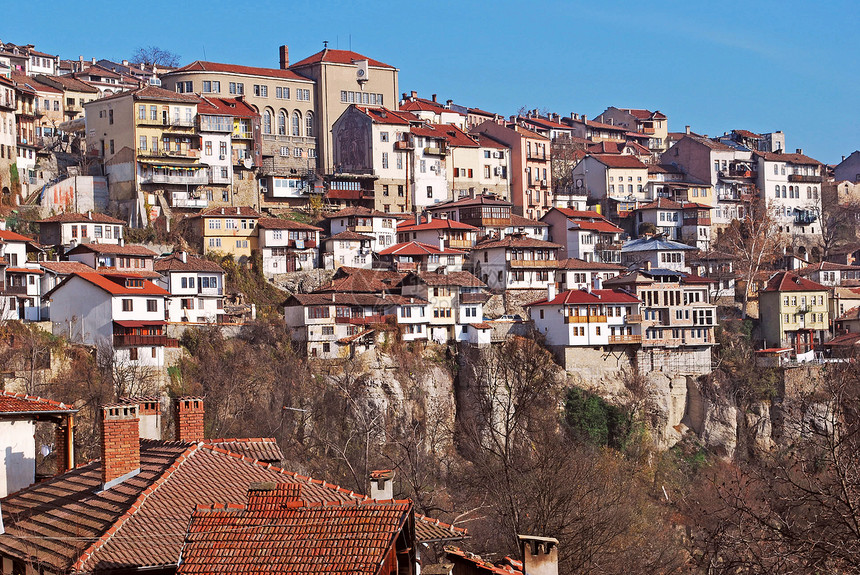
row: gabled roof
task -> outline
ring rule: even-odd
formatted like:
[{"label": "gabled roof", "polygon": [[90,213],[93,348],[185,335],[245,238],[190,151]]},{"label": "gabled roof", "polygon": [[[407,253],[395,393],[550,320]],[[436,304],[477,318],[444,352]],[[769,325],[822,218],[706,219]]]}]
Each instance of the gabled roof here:
[{"label": "gabled roof", "polygon": [[290,70],[285,70],[277,68],[266,68],[202,61],[197,60],[185,66],[176,69],[165,75],[167,77],[176,74],[187,72],[204,72],[231,73],[243,75],[249,75],[301,81],[306,82],[312,82],[309,79]]},{"label": "gabled roof", "polygon": [[99,93],[98,89],[88,84],[69,75],[50,76],[40,75],[35,76],[42,82],[62,87],[62,90],[86,93]]},{"label": "gabled roof", "polygon": [[513,248],[530,248],[559,249],[563,247],[558,244],[542,240],[526,237],[514,235],[508,235],[501,239],[489,239],[477,244],[475,249]]},{"label": "gabled roof", "polygon": [[332,292],[323,293],[317,292],[307,294],[295,294],[288,298],[282,305],[289,306],[299,305],[303,306],[342,305],[348,305],[372,307],[384,307],[388,302],[383,298],[372,293],[354,293]]},{"label": "gabled roof", "polygon": [[192,254],[186,254],[186,261],[183,261],[180,253],[174,253],[167,257],[159,259],[154,263],[154,270],[159,273],[174,272],[196,272],[225,273],[224,269],[215,262],[197,256]]},{"label": "gabled roof", "polygon": [[290,66],[291,69],[318,63],[353,64],[358,61],[367,60],[369,65],[378,68],[396,69],[395,67],[367,57],[352,51],[325,48],[321,51],[295,63]]},{"label": "gabled roof", "polygon": [[262,573],[357,575],[376,575],[397,544],[399,532],[410,528],[412,509],[411,501],[386,501],[364,500],[317,502],[303,500],[303,486],[290,483],[274,485],[253,485],[249,493],[247,506],[220,505],[194,510],[182,550],[182,561],[177,570],[178,575],[206,573],[229,573],[239,575],[256,575]]},{"label": "gabled roof", "polygon": [[356,268],[345,266],[341,266],[336,272],[330,283],[316,290],[318,292],[337,292],[344,293],[353,292],[376,293],[389,292],[396,289],[405,274],[389,270],[383,270]]},{"label": "gabled roof", "polygon": [[200,103],[200,99],[197,95],[180,93],[164,89],[157,86],[147,85],[130,91],[120,92],[86,104],[106,101],[130,96],[136,101],[161,101],[178,102],[190,104]]},{"label": "gabled roof", "polygon": [[558,269],[571,270],[619,271],[625,269],[624,267],[616,264],[599,262],[589,262],[576,258],[568,258],[559,261]]},{"label": "gabled roof", "polygon": [[760,139],[763,137],[759,134],[755,133],[747,130],[740,129],[732,131],[739,136],[746,138],[753,139]]},{"label": "gabled roof", "polygon": [[461,116],[466,115],[459,111],[448,108],[444,105],[436,101],[417,97],[408,98],[398,107],[402,110],[411,112],[422,111],[427,111],[440,114],[445,113],[449,113]]},{"label": "gabled roof", "polygon": [[[134,274],[125,274],[107,275],[93,271],[91,272],[75,272],[69,276],[42,297],[47,298],[62,288],[71,281],[77,278],[84,280],[112,295],[159,295],[166,296],[171,295],[167,291],[146,279],[141,278]],[[126,287],[124,284],[127,278],[135,278],[142,279],[144,285],[139,288]]]},{"label": "gabled roof", "polygon": [[362,234],[350,230],[346,230],[328,238],[323,241],[327,242],[336,240],[339,241],[374,241],[375,239],[373,236]]},{"label": "gabled roof", "polygon": [[282,451],[274,438],[213,438],[206,441],[212,447],[221,449],[260,461],[265,461],[275,463],[280,463],[284,458]]},{"label": "gabled roof", "polygon": [[777,292],[800,291],[828,291],[827,287],[821,284],[799,276],[791,272],[785,271],[780,271],[771,276],[766,285],[760,292]]},{"label": "gabled roof", "polygon": [[93,268],[81,262],[75,261],[43,261],[38,263],[44,269],[59,275],[65,275],[82,272],[84,273],[96,271]]},{"label": "gabled roof", "polygon": [[647,165],[641,162],[637,157],[630,155],[602,154],[596,154],[590,156],[599,162],[610,168],[626,168],[630,169],[635,168],[639,168],[647,170]]},{"label": "gabled roof", "polygon": [[432,272],[410,272],[404,280],[406,282],[407,278],[416,278],[423,283],[429,286],[452,286],[478,288],[486,288],[486,284],[470,273],[465,271],[459,271],[455,272],[440,273]]},{"label": "gabled roof", "polygon": [[194,218],[198,218],[224,216],[242,217],[253,218],[258,218],[262,217],[260,213],[249,207],[245,206],[238,206],[236,207],[216,207],[201,211],[201,212],[191,217]]},{"label": "gabled roof", "polygon": [[252,118],[259,117],[259,113],[250,105],[242,99],[236,98],[221,98],[206,96],[201,96],[201,101],[198,105],[198,114],[220,115],[241,118]]},{"label": "gabled roof", "polygon": [[87,214],[70,212],[65,212],[35,221],[40,224],[45,223],[99,223],[106,224],[125,225],[124,221],[109,216],[98,212],[88,212]]},{"label": "gabled roof", "polygon": [[397,227],[397,232],[413,232],[427,230],[454,229],[472,231],[478,231],[477,227],[457,221],[446,218],[434,218],[428,222],[427,218],[421,217],[421,223],[416,224],[414,220],[406,220],[399,223]]},{"label": "gabled roof", "polygon": [[282,218],[260,217],[258,221],[258,227],[266,229],[283,230],[323,231],[323,229],[319,227],[304,223]]},{"label": "gabled roof", "polygon": [[688,139],[706,147],[714,151],[735,151],[735,148],[723,143],[702,136],[698,136],[691,134],[684,134],[682,139]]},{"label": "gabled roof", "polygon": [[158,254],[141,245],[128,245],[110,244],[90,243],[88,244],[80,244],[67,252],[67,255],[74,255],[82,253],[90,252],[102,254],[110,254],[149,257],[154,257]]},{"label": "gabled roof", "polygon": [[384,107],[372,107],[353,105],[355,109],[371,118],[374,123],[386,125],[403,125],[408,126],[410,123],[420,121],[417,117],[410,113],[406,112],[391,110]]},{"label": "gabled roof", "polygon": [[416,241],[411,241],[393,245],[379,252],[379,255],[404,256],[418,256],[420,257],[432,255],[449,255],[464,254],[464,251],[450,248],[440,249],[440,247]]},{"label": "gabled roof", "polygon": [[549,227],[549,224],[538,220],[534,220],[517,214],[512,213],[510,217],[510,226],[515,227],[525,227],[529,226],[536,227]]},{"label": "gabled roof", "polygon": [[431,205],[427,207],[428,210],[433,211],[448,209],[455,207],[464,207],[476,205],[490,205],[511,207],[513,204],[508,201],[482,194],[473,198],[469,197],[458,200],[454,200]]},{"label": "gabled roof", "polygon": [[645,120],[649,119],[658,120],[665,120],[666,116],[658,110],[653,112],[649,110],[645,109],[629,109],[621,108],[621,110],[626,112],[637,118],[639,120]]},{"label": "gabled roof", "polygon": [[0,230],[0,241],[5,242],[27,242],[32,243],[35,241],[33,239],[23,235],[7,230]]},{"label": "gabled roof", "polygon": [[753,151],[754,155],[762,158],[766,161],[777,162],[783,162],[802,165],[820,165],[822,163],[801,153],[779,153],[773,152]]},{"label": "gabled roof", "polygon": [[708,205],[691,202],[678,202],[667,198],[659,197],[654,201],[640,206],[636,211],[652,209],[668,209],[673,210],[694,209],[713,209],[713,207]]},{"label": "gabled roof", "polygon": [[630,240],[624,243],[622,247],[622,253],[631,252],[662,250],[676,250],[695,251],[697,248],[678,242],[664,239],[660,237],[652,237],[648,238],[641,238]]},{"label": "gabled roof", "polygon": [[637,303],[641,301],[631,294],[623,290],[617,289],[584,290],[579,289],[565,291],[556,295],[552,300],[542,299],[527,305],[530,306],[559,305],[622,303]]},{"label": "gabled roof", "polygon": [[76,413],[78,410],[71,406],[64,403],[36,396],[19,393],[15,393],[10,391],[0,390],[0,419],[14,415],[60,413]]},{"label": "gabled roof", "polygon": [[343,218],[353,216],[375,217],[386,218],[392,218],[396,217],[392,214],[360,206],[353,207],[349,207],[325,216],[326,219]]},{"label": "gabled roof", "polygon": [[570,219],[598,219],[602,220],[606,218],[598,212],[591,210],[576,210],[569,208],[552,208]]}]

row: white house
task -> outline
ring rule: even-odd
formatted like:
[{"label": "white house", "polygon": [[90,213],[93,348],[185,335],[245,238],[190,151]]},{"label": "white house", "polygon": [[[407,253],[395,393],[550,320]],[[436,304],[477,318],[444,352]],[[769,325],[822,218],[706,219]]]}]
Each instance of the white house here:
[{"label": "white house", "polygon": [[444,202],[450,199],[447,159],[448,151],[448,140],[444,127],[428,124],[411,127],[411,136],[414,149],[412,163],[414,167],[413,178],[413,205],[417,208]]},{"label": "white house", "polygon": [[634,156],[614,154],[598,154],[587,156],[577,163],[573,170],[574,185],[578,188],[586,187],[589,199],[598,200],[603,207],[602,213],[613,216],[628,212],[640,204],[651,200],[648,182],[648,166]]},{"label": "white house", "polygon": [[380,261],[388,264],[393,271],[435,271],[442,268],[448,271],[462,271],[465,251],[444,247],[444,240],[438,239],[436,245],[425,244],[417,241],[411,241],[401,244],[397,244],[379,252]]},{"label": "white house", "polygon": [[321,228],[308,224],[280,218],[261,217],[258,221],[259,246],[262,254],[263,274],[268,278],[281,273],[311,270],[319,267],[319,245]]},{"label": "white house", "polygon": [[157,254],[145,247],[140,245],[106,244],[89,243],[78,245],[67,252],[68,261],[76,261],[84,264],[98,271],[112,271],[122,273],[133,273],[149,279],[154,279],[159,276],[154,270],[153,265]]},{"label": "white house", "polygon": [[558,257],[567,258],[576,258],[591,262],[619,263],[620,259],[618,247],[623,230],[603,217],[600,213],[588,210],[575,210],[568,208],[553,208],[542,217],[541,221],[549,226],[550,240],[562,246]]},{"label": "white house", "polygon": [[54,215],[36,222],[39,226],[40,231],[39,240],[41,244],[51,246],[61,246],[68,250],[82,243],[122,244],[125,225],[124,221],[99,213],[90,212],[84,214],[68,212]]},{"label": "white house", "polygon": [[431,211],[427,215],[416,220],[406,220],[399,223],[397,227],[397,234],[398,244],[410,241],[415,241],[425,244],[439,244],[440,240],[445,248],[467,250],[473,248],[477,241],[479,229],[474,226],[446,218],[434,218]]},{"label": "white house", "polygon": [[373,267],[373,252],[371,248],[375,240],[373,236],[346,230],[333,235],[324,241],[323,268],[328,269],[335,269],[342,266],[369,269]]},{"label": "white house", "polygon": [[429,302],[429,310],[428,317],[431,340],[444,344],[450,341],[480,343],[483,328],[475,327],[483,323],[483,305],[489,299],[489,295],[483,292],[487,285],[466,271],[442,272],[430,272],[409,273],[401,282],[402,297],[416,297]]},{"label": "white house", "polygon": [[344,231],[348,231],[371,236],[372,240],[370,248],[373,252],[378,252],[396,243],[397,220],[393,215],[363,207],[351,207],[339,211],[326,217],[330,224],[330,235],[334,236]]},{"label": "white house", "polygon": [[18,319],[36,321],[40,316],[41,277],[43,273],[37,262],[28,262],[27,252],[36,253],[38,258],[41,252],[28,237],[0,228],[0,319]]},{"label": "white house", "polygon": [[624,271],[623,267],[617,264],[597,262],[588,262],[584,260],[575,258],[567,258],[559,261],[556,277],[559,291],[578,289],[600,289],[602,282],[617,276]]},{"label": "white house", "polygon": [[630,240],[624,243],[621,252],[621,265],[628,267],[636,267],[642,269],[648,269],[655,268],[686,272],[690,271],[686,261],[686,254],[696,251],[696,248],[688,245],[654,236],[653,237]]},{"label": "white house", "polygon": [[167,320],[172,323],[215,323],[223,312],[224,288],[224,271],[217,263],[183,252],[177,252],[155,262],[155,271],[160,274],[160,278],[155,280],[155,284],[170,292],[170,296],[167,300]]},{"label": "white house", "polygon": [[526,306],[530,319],[533,323],[536,331],[544,335],[548,345],[561,347],[582,346],[607,346],[611,344],[641,344],[641,323],[640,300],[632,294],[622,290],[601,289],[597,290],[585,289],[569,290],[556,295],[551,288],[546,297]]},{"label": "white house", "polygon": [[637,230],[644,223],[654,224],[658,232],[668,239],[684,242],[704,250],[710,248],[711,206],[692,202],[680,201],[659,197],[654,201],[641,206],[635,211],[635,218],[634,222]]},{"label": "white house", "polygon": [[162,367],[164,363],[164,348],[178,346],[176,341],[165,336],[165,305],[169,292],[147,280],[131,274],[103,274],[92,272],[72,274],[44,296],[50,303],[50,317],[53,333],[67,337],[71,342],[96,346],[100,354],[111,351],[115,361],[124,365],[147,367]]},{"label": "white house", "polygon": [[545,289],[556,282],[556,275],[558,264],[557,252],[562,247],[558,244],[520,236],[512,235],[499,239],[491,239],[478,243],[471,254],[471,261],[475,275],[491,288],[499,290],[518,289]]}]

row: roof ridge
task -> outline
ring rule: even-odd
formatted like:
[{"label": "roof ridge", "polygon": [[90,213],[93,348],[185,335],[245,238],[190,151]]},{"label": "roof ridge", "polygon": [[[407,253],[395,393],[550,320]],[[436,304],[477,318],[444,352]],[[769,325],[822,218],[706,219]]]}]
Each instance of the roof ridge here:
[{"label": "roof ridge", "polygon": [[200,446],[199,444],[192,444],[176,458],[166,470],[146,488],[138,496],[125,512],[118,517],[111,527],[104,532],[101,536],[88,547],[82,551],[71,567],[70,571],[84,571],[86,564],[99,549],[110,540],[113,535],[120,530],[125,523],[132,518],[141,507],[149,496],[153,493],[172,476],[175,472]]}]

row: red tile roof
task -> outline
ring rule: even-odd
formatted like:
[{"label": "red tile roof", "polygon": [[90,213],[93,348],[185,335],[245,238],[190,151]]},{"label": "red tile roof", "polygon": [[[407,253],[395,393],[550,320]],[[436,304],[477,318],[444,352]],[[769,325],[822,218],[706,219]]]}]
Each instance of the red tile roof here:
[{"label": "red tile roof", "polygon": [[596,270],[607,271],[605,270],[619,271],[625,269],[624,267],[616,264],[599,262],[589,262],[576,258],[568,258],[559,261],[558,269],[573,270]]},{"label": "red tile roof", "polygon": [[557,295],[551,301],[545,298],[531,303],[529,306],[558,305],[592,304],[611,303],[636,303],[641,301],[631,294],[623,290],[617,289],[585,290],[577,289],[563,292]]},{"label": "red tile roof", "polygon": [[266,229],[287,230],[319,231],[323,231],[323,229],[319,227],[304,223],[282,218],[261,217],[258,221],[258,227]]},{"label": "red tile roof", "polygon": [[488,239],[476,245],[476,249],[490,249],[503,247],[506,248],[530,248],[559,249],[563,247],[558,244],[542,240],[532,238],[509,235],[501,239]]},{"label": "red tile roof", "polygon": [[274,438],[216,438],[214,439],[208,439],[207,443],[213,447],[223,449],[229,452],[238,454],[255,460],[273,463],[280,463],[284,458],[281,450]]},{"label": "red tile roof", "polygon": [[42,268],[60,275],[82,272],[86,273],[95,271],[93,268],[83,263],[76,261],[44,261],[38,263]]},{"label": "red tile roof", "polygon": [[392,218],[396,217],[392,214],[360,206],[349,207],[325,216],[326,219],[343,218],[353,216],[378,217],[383,218]]},{"label": "red tile roof", "polygon": [[691,202],[679,202],[666,198],[659,197],[654,201],[641,206],[636,210],[657,209],[670,209],[679,210],[696,208],[697,209],[713,209],[713,207],[708,205]]},{"label": "red tile roof", "polygon": [[406,256],[448,255],[465,254],[462,250],[448,248],[440,249],[440,247],[416,241],[410,241],[393,245],[379,252],[379,255]]},{"label": "red tile roof", "polygon": [[7,242],[13,241],[22,242],[35,242],[32,238],[7,230],[0,230],[0,241]]},{"label": "red tile roof", "polygon": [[443,113],[449,113],[462,116],[466,115],[456,110],[447,108],[440,103],[421,98],[417,98],[413,99],[408,99],[399,106],[400,109],[411,112],[422,111],[428,111],[440,114]]},{"label": "red tile roof", "polygon": [[125,225],[124,221],[96,212],[90,212],[86,214],[81,213],[65,212],[48,217],[41,220],[37,220],[36,223],[91,223],[89,222],[110,224]]},{"label": "red tile roof", "polygon": [[223,268],[215,262],[190,254],[186,254],[186,261],[183,262],[180,253],[175,253],[154,262],[154,271],[163,273],[175,271],[178,272],[196,272],[225,273]]},{"label": "red tile roof", "polygon": [[330,241],[334,240],[343,241],[374,241],[375,239],[373,236],[362,234],[348,230],[346,230],[328,238],[323,241]]},{"label": "red tile roof", "polygon": [[344,64],[352,64],[357,61],[368,60],[369,65],[374,67],[392,69],[396,69],[392,66],[351,51],[331,49],[327,48],[321,51],[295,63],[290,66],[291,69],[322,62]]},{"label": "red tile roof", "polygon": [[796,153],[787,153],[765,152],[754,151],[753,154],[762,158],[767,161],[775,162],[783,162],[802,165],[821,165],[821,162],[802,154]]},{"label": "red tile roof", "polygon": [[229,216],[239,217],[258,218],[262,217],[260,213],[249,207],[245,206],[238,206],[236,207],[216,207],[205,210],[193,216],[193,218],[204,217]]},{"label": "red tile roof", "polygon": [[827,287],[787,271],[781,271],[774,274],[768,281],[765,287],[760,291],[765,292],[807,291],[828,291]]},{"label": "red tile roof", "polygon": [[255,109],[242,99],[234,98],[221,98],[202,96],[202,100],[198,105],[198,113],[202,114],[230,116],[240,118],[252,118],[259,117],[259,113]]},{"label": "red tile roof", "polygon": [[473,198],[469,197],[461,199],[431,205],[426,208],[431,211],[446,210],[455,207],[461,207],[477,205],[490,205],[511,207],[512,203],[506,200],[481,194]]},{"label": "red tile roof", "polygon": [[280,484],[275,486],[251,486],[246,507],[218,505],[194,510],[182,551],[182,561],[177,570],[178,575],[217,574],[254,575],[265,573],[356,575],[375,575],[390,556],[396,553],[400,532],[411,527],[412,503],[408,501],[357,501],[307,502],[303,500],[302,486],[294,484]]},{"label": "red tile roof", "polygon": [[641,168],[647,170],[647,166],[634,156],[630,155],[597,154],[590,156],[610,168]]},{"label": "red tile roof", "polygon": [[390,292],[395,289],[406,274],[388,270],[380,270],[357,268],[342,266],[337,271],[329,284],[321,287],[317,292],[333,292],[347,293],[351,292],[372,293]]},{"label": "red tile roof", "polygon": [[4,390],[0,390],[0,419],[15,414],[42,413],[52,412],[73,413],[78,411],[73,407],[63,403],[37,396],[33,396]]},{"label": "red tile roof", "polygon": [[760,134],[754,133],[750,131],[741,129],[742,130],[733,130],[734,133],[740,136],[745,138],[756,139],[761,139],[762,137]]},{"label": "red tile roof", "polygon": [[198,60],[180,68],[176,69],[165,75],[165,77],[170,77],[175,74],[186,72],[208,72],[229,73],[259,76],[307,82],[313,81],[290,70],[285,70],[277,68],[264,68],[222,63],[203,61]]},{"label": "red tile roof", "polygon": [[124,92],[120,92],[95,101],[100,102],[131,96],[135,101],[147,101],[151,100],[156,101],[165,101],[189,103],[199,103],[200,99],[197,95],[180,93],[168,90],[152,85],[148,85],[141,88]]},{"label": "red tile roof", "polygon": [[431,272],[410,273],[410,276],[416,277],[422,282],[430,286],[449,286],[486,288],[486,284],[470,273],[465,271],[441,273]]},{"label": "red tile roof", "polygon": [[652,119],[659,120],[665,120],[666,116],[659,111],[660,110],[652,112],[646,109],[620,109],[627,112],[635,117],[640,120]]},{"label": "red tile roof", "polygon": [[477,134],[472,134],[472,137],[478,142],[481,147],[493,148],[498,149],[507,149],[510,147],[505,144],[487,135],[488,134],[479,133]]},{"label": "red tile roof", "polygon": [[126,287],[123,283],[118,283],[129,277],[134,277],[134,274],[127,274],[112,276],[104,275],[94,271],[92,272],[75,272],[64,280],[45,295],[46,297],[54,293],[76,277],[80,278],[96,286],[112,295],[170,295],[169,292],[147,280],[143,278],[143,287],[139,288]]},{"label": "red tile roof", "polygon": [[426,230],[451,229],[477,231],[477,227],[457,221],[444,218],[435,218],[428,222],[426,218],[421,218],[421,223],[416,225],[415,220],[406,220],[399,223],[397,227],[397,232],[412,232]]},{"label": "red tile roof", "polygon": [[510,217],[510,226],[521,227],[531,226],[534,227],[549,227],[549,224],[545,223],[541,221],[535,220],[528,218],[512,213]]},{"label": "red tile roof", "polygon": [[137,256],[150,257],[154,257],[158,254],[141,245],[128,245],[110,244],[91,243],[87,244],[81,244],[68,251],[67,254],[74,255],[82,253],[91,252],[102,254],[111,254]]},{"label": "red tile roof", "polygon": [[367,107],[354,105],[355,109],[370,117],[375,123],[389,125],[408,125],[412,122],[421,121],[417,117],[410,113],[406,112],[396,111],[383,107]]},{"label": "red tile roof", "polygon": [[602,219],[593,221],[577,220],[572,221],[569,230],[585,230],[603,233],[610,233],[614,234],[624,232],[621,228],[608,221]]}]

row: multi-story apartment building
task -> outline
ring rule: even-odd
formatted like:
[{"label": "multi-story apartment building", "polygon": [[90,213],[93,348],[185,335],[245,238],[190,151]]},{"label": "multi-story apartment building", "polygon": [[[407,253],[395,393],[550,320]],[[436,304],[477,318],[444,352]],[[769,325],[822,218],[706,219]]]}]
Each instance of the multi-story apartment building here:
[{"label": "multi-story apartment building", "polygon": [[759,312],[765,347],[790,347],[798,354],[806,353],[825,342],[830,324],[829,298],[829,289],[825,286],[786,271],[781,271],[774,274],[763,289],[759,290]]},{"label": "multi-story apartment building", "polygon": [[609,107],[600,115],[595,118],[597,122],[624,127],[629,131],[649,135],[648,148],[656,153],[663,153],[668,147],[668,124],[667,117],[659,111],[652,111],[644,109],[621,109],[614,107]]},{"label": "multi-story apartment building", "polygon": [[500,142],[510,149],[510,197],[515,214],[538,220],[553,206],[550,139],[519,125],[508,127],[491,122],[486,122],[474,129],[474,133],[485,135]]},{"label": "multi-story apartment building", "polygon": [[172,323],[215,323],[223,312],[224,288],[224,271],[217,263],[183,252],[174,253],[155,262],[154,270],[161,275],[153,282],[169,292],[170,296],[166,302],[166,320]]},{"label": "multi-story apartment building", "polygon": [[19,84],[23,84],[30,88],[34,91],[34,111],[35,115],[34,128],[36,141],[41,146],[47,146],[53,142],[58,133],[58,127],[64,120],[62,105],[63,91],[49,84],[40,82],[37,78],[13,75],[12,79]]},{"label": "multi-story apartment building", "polygon": [[803,149],[797,149],[796,153],[756,152],[753,157],[757,163],[757,183],[761,196],[767,199],[767,204],[773,207],[777,220],[783,231],[790,235],[793,241],[798,247],[798,255],[805,258],[810,247],[818,245],[821,235],[820,215],[822,210],[821,191],[823,176],[821,163],[803,154]]},{"label": "multi-story apartment building", "polygon": [[161,76],[162,85],[166,89],[182,93],[194,93],[213,98],[241,98],[260,115],[260,137],[253,131],[254,125],[246,125],[247,131],[234,132],[234,140],[261,141],[260,206],[265,207],[305,203],[313,190],[317,165],[317,135],[321,126],[316,115],[316,87],[314,81],[287,68],[288,62],[281,62],[281,68],[262,68],[202,61],[196,61]]},{"label": "multi-story apartment building", "polygon": [[618,263],[620,259],[620,249],[623,230],[609,221],[597,212],[588,210],[575,210],[567,208],[552,208],[540,221],[549,225],[549,240],[562,245],[559,255],[560,258],[578,258],[588,262]]},{"label": "multi-story apartment building", "polygon": [[62,76],[39,75],[35,77],[40,83],[48,85],[62,91],[62,108],[64,120],[68,121],[83,117],[84,113],[84,104],[100,98],[99,90],[82,81],[68,75]]},{"label": "multi-story apartment building", "polygon": [[150,207],[158,205],[158,196],[166,202],[172,199],[174,191],[196,195],[198,187],[209,183],[208,167],[200,162],[200,144],[197,126],[197,106],[201,99],[192,94],[181,94],[153,86],[147,86],[139,89],[120,93],[85,104],[88,156],[101,162],[108,177],[110,200],[122,213],[126,213],[133,224],[145,225],[156,215]]},{"label": "multi-story apartment building", "polygon": [[588,262],[584,260],[570,257],[559,261],[556,277],[559,291],[582,289],[599,289],[604,281],[619,275],[626,269],[617,264],[597,262]]},{"label": "multi-story apartment building", "polygon": [[641,321],[642,345],[637,355],[639,370],[686,374],[703,374],[711,371],[711,349],[714,344],[714,327],[716,323],[716,306],[709,303],[708,293],[711,280],[680,272],[674,272],[664,269],[658,270],[640,269],[633,272],[603,281],[604,288],[621,288],[634,295],[642,302],[642,316]]},{"label": "multi-story apartment building", "polygon": [[5,205],[13,204],[12,191],[13,187],[11,167],[17,163],[17,131],[16,120],[17,98],[14,82],[0,74],[0,202]]},{"label": "multi-story apartment building", "polygon": [[211,253],[232,255],[242,262],[251,257],[252,253],[258,249],[258,221],[261,215],[250,207],[228,207],[212,208],[203,211],[190,218],[191,226],[191,233],[197,244],[196,248],[205,254]]},{"label": "multi-story apartment building", "polygon": [[316,226],[286,219],[262,217],[258,221],[259,244],[262,256],[263,274],[267,277],[272,277],[276,274],[298,271],[310,270],[319,267],[319,256],[320,234],[323,230]]},{"label": "multi-story apartment building", "polygon": [[67,212],[54,215],[36,222],[39,226],[39,240],[41,244],[60,248],[64,251],[73,248],[83,242],[95,242],[103,244],[122,244],[125,222],[103,214],[91,212],[84,213]]},{"label": "multi-story apartment building", "polygon": [[697,181],[691,181],[678,166],[652,164],[648,166],[648,174],[650,191],[648,195],[652,198],[663,198],[678,202],[693,202],[706,205],[710,207],[714,207],[716,199],[709,183],[705,183]]},{"label": "multi-story apartment building", "polygon": [[485,284],[468,272],[460,271],[438,273],[428,272],[408,273],[400,283],[403,298],[414,298],[429,302],[428,310],[429,338],[440,343],[446,343],[452,341],[478,341],[478,324],[483,323],[483,305],[489,299],[489,295],[484,293]]},{"label": "multi-story apartment building", "polygon": [[479,230],[474,226],[446,218],[434,218],[431,211],[426,217],[420,217],[416,220],[407,220],[400,222],[397,226],[397,239],[399,243],[410,241],[416,241],[427,244],[432,244],[442,242],[443,247],[464,250],[472,249],[476,244]]},{"label": "multi-story apartment building", "polygon": [[508,235],[501,239],[489,239],[477,244],[471,254],[471,262],[474,274],[492,289],[500,290],[519,289],[545,289],[550,284],[555,284],[559,264],[557,253],[562,247],[558,244],[517,235]]},{"label": "multi-story apartment building", "polygon": [[648,187],[648,166],[634,156],[613,154],[586,155],[573,169],[573,178],[577,186],[585,188],[589,199],[589,203],[601,205],[601,213],[612,219],[620,218],[640,205],[651,200]]},{"label": "multi-story apartment building", "polygon": [[621,251],[621,266],[650,269],[655,268],[673,270],[677,272],[688,272],[689,268],[686,261],[686,254],[697,251],[695,247],[671,240],[665,239],[658,235],[658,236],[640,238],[627,241],[623,244]]},{"label": "multi-story apartment building", "polygon": [[363,201],[373,204],[376,211],[406,213],[411,209],[415,166],[412,156],[414,148],[411,136],[411,127],[420,123],[414,115],[382,107],[369,107],[355,104],[349,106],[332,126],[333,149],[333,175],[329,181],[330,193],[356,202]]},{"label": "multi-story apartment building", "polygon": [[338,233],[334,233],[324,241],[323,265],[324,269],[334,269],[344,266],[366,269],[371,269],[373,265],[373,251],[371,247],[377,240],[374,236],[358,233],[348,229]]},{"label": "multi-story apartment building", "polygon": [[452,271],[461,271],[466,253],[462,250],[446,248],[440,238],[436,245],[426,244],[416,241],[410,241],[393,245],[379,252],[379,257],[382,263],[391,269],[398,272],[417,271],[424,271],[435,272],[439,270]]},{"label": "multi-story apartment building", "polygon": [[478,228],[478,238],[489,236],[500,238],[513,234],[525,236],[540,240],[549,240],[549,225],[543,222],[523,217],[512,213],[512,203],[492,194],[481,194],[426,207],[428,213],[436,217],[463,223]]},{"label": "multi-story apartment building", "polygon": [[430,100],[423,98],[419,98],[416,91],[412,91],[408,94],[403,92],[398,108],[403,111],[410,112],[423,121],[428,123],[444,125],[454,125],[464,130],[466,126],[466,115],[458,110],[452,108],[450,99],[446,104],[438,103],[436,94],[433,94]]},{"label": "multi-story apartment building", "polygon": [[398,69],[392,66],[351,51],[325,48],[317,53],[290,65],[286,45],[280,48],[281,65],[315,82],[314,98],[313,103],[318,121],[316,126],[319,137],[319,165],[324,175],[333,174],[334,167],[332,127],[334,123],[351,104],[396,108],[398,93]]},{"label": "multi-story apartment building", "polygon": [[703,250],[710,248],[711,206],[690,202],[679,202],[659,197],[654,201],[643,205],[635,210],[634,221],[637,231],[643,223],[650,223],[667,239],[684,242]]},{"label": "multi-story apartment building", "polygon": [[17,153],[16,166],[20,188],[20,199],[24,199],[34,190],[38,183],[36,167],[37,155],[40,150],[40,146],[36,137],[36,121],[37,115],[36,104],[37,92],[25,82],[18,82],[12,81],[15,83],[17,108],[15,114],[16,140],[16,149]]},{"label": "multi-story apartment building", "polygon": [[[574,137],[594,142],[600,142],[607,141],[623,143],[629,140],[628,133],[630,133],[629,129],[622,126],[604,123],[591,120],[584,114],[571,113],[569,117],[559,117],[560,123],[570,126]],[[648,137],[646,135],[644,139],[647,144]]]},{"label": "multi-story apartment building", "polygon": [[[691,134],[686,134],[659,158],[661,165],[677,167],[684,175],[684,179],[709,185],[713,195],[713,201],[700,201],[713,206],[712,217],[712,226],[719,230],[723,229],[733,220],[744,217],[744,203],[749,201],[756,193],[757,167],[750,151],[746,148],[733,146]],[[688,200],[697,201],[695,197]]]},{"label": "multi-story apartment building", "polygon": [[620,344],[638,344],[642,343],[640,299],[621,289],[593,289],[589,286],[584,289],[573,289],[556,294],[554,288],[550,288],[546,298],[534,302],[526,306],[529,318],[533,322],[535,330],[545,336],[547,344],[552,347],[593,347]]}]

